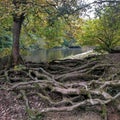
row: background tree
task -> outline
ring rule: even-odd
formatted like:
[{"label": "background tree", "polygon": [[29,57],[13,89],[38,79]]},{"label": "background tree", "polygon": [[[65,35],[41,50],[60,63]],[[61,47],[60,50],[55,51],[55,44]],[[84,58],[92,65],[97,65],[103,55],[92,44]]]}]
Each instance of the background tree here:
[{"label": "background tree", "polygon": [[78,43],[82,45],[86,45],[97,46],[96,50],[100,50],[110,52],[108,53],[115,52],[119,52],[119,50],[115,50],[117,45],[118,47],[120,44],[120,36],[119,38],[120,30],[120,26],[119,19],[120,21],[120,16],[119,11],[120,13],[119,4],[113,3],[109,3],[98,7],[96,11],[97,18],[96,18],[89,20],[84,20],[84,23],[82,27],[81,34],[78,34]]},{"label": "background tree", "polygon": [[98,41],[100,45],[101,49],[105,50],[109,52],[116,52],[114,51],[115,47],[120,45],[120,39],[119,41],[120,37],[119,38],[120,30],[120,22],[119,24],[120,18],[120,4],[116,3],[118,4],[114,3],[110,3],[106,5],[105,4],[104,9],[100,10],[99,21],[97,28],[97,31]]}]

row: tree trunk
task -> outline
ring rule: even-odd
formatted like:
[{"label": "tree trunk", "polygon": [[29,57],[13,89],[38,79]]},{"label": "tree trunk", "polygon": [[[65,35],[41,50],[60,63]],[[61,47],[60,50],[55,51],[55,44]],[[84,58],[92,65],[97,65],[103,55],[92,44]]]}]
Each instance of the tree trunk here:
[{"label": "tree trunk", "polygon": [[12,53],[13,65],[17,65],[20,64],[20,58],[21,60],[20,51],[20,44],[19,46],[20,36],[22,24],[24,20],[24,15],[22,14],[19,16],[15,15],[14,17],[13,15],[13,40]]}]

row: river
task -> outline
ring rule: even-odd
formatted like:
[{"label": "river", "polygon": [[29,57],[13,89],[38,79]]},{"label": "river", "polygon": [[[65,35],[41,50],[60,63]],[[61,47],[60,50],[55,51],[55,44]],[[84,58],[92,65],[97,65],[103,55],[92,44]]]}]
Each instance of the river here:
[{"label": "river", "polygon": [[24,55],[24,59],[27,61],[38,62],[50,62],[50,61],[64,58],[68,56],[79,54],[85,52],[91,48],[53,48],[51,49],[44,49],[36,50],[29,52],[30,53],[25,56]]}]

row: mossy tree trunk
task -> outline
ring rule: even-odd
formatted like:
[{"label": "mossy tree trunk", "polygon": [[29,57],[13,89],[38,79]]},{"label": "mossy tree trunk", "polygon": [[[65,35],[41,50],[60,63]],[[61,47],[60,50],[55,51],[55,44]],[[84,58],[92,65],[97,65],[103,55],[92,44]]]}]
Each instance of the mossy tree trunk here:
[{"label": "mossy tree trunk", "polygon": [[13,0],[13,5],[15,6],[15,10],[13,14],[13,32],[12,30],[13,34],[13,39],[12,54],[12,60],[11,60],[13,65],[15,65],[13,66],[17,65],[21,63],[20,48],[20,44],[19,46],[20,40],[20,36],[22,25],[23,22],[25,18],[25,14],[24,11],[21,11],[20,13],[20,8],[22,4],[25,4],[26,6],[26,0],[24,1],[25,0],[20,1],[22,0]]},{"label": "mossy tree trunk", "polygon": [[22,24],[24,20],[24,14],[23,14],[19,16],[15,15],[13,18],[13,39],[12,54],[13,64],[16,65],[18,65],[19,64],[21,59],[20,52],[20,44],[19,46],[20,36]]}]

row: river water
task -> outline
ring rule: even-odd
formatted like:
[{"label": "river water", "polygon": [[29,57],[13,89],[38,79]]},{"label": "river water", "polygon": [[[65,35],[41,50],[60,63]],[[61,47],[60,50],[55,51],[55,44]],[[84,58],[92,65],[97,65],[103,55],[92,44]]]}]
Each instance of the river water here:
[{"label": "river water", "polygon": [[30,53],[25,56],[24,55],[24,59],[27,61],[38,62],[49,62],[53,60],[61,59],[69,56],[79,54],[88,50],[90,49],[88,48],[53,48],[51,49],[44,49],[31,51]]}]

